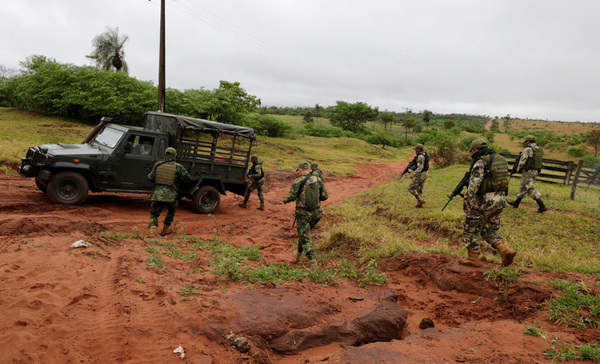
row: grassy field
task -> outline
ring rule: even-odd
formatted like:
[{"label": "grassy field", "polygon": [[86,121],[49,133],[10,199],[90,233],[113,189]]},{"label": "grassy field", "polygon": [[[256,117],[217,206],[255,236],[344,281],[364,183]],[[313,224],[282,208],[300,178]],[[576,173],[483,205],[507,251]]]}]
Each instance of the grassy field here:
[{"label": "grassy field", "polygon": [[[324,253],[343,256],[349,252],[355,257],[365,261],[398,255],[407,251],[433,252],[459,256],[466,255],[461,241],[463,217],[462,199],[457,195],[442,213],[441,209],[448,200],[447,196],[461,179],[468,166],[454,166],[449,168],[431,170],[425,188],[424,198],[428,201],[423,209],[414,209],[415,199],[407,191],[409,179],[373,188],[349,199],[327,210],[327,217],[321,237],[317,243],[317,249]],[[574,200],[569,200],[570,186],[537,183],[538,190],[543,194],[545,202],[553,211],[543,214],[536,213],[537,206],[533,200],[526,197],[518,210],[508,206],[503,212],[501,232],[508,244],[518,251],[516,264],[545,270],[574,271],[588,273],[600,273],[600,242],[597,237],[600,230],[600,191],[596,189],[577,193]],[[483,250],[489,261],[499,262],[499,257],[489,247]],[[514,197],[518,189],[518,179],[510,182],[509,196]]]}]

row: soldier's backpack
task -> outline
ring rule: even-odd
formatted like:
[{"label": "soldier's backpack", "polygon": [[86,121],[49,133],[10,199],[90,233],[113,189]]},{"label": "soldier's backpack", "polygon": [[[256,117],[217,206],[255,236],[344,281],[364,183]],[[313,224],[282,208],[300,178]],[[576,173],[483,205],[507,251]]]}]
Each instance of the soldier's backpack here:
[{"label": "soldier's backpack", "polygon": [[299,190],[301,194],[304,187],[305,196],[304,197],[304,206],[306,210],[311,211],[317,210],[319,206],[320,189],[319,186],[319,178],[310,174],[301,182]]}]

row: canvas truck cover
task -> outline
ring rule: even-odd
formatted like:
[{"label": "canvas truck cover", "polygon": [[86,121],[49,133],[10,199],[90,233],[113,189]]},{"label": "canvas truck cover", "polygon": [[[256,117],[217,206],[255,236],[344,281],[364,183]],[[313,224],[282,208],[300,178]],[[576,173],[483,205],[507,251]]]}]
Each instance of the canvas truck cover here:
[{"label": "canvas truck cover", "polygon": [[193,130],[210,133],[219,133],[244,137],[255,141],[254,129],[250,128],[201,119],[194,118],[158,112],[147,112],[145,116],[145,124],[144,128],[147,130],[158,131],[166,133],[172,138],[177,137],[179,129]]}]

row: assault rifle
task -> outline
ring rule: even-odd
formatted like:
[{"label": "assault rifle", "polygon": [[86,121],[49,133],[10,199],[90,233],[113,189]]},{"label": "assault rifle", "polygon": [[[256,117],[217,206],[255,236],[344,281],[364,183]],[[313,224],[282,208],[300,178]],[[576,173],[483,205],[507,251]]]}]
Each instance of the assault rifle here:
[{"label": "assault rifle", "polygon": [[510,178],[511,180],[513,174],[517,172],[519,161],[521,157],[522,152],[521,152],[514,161],[513,166],[509,173],[510,174],[509,177],[508,182],[510,182]]},{"label": "assault rifle", "polygon": [[414,170],[418,167],[417,166],[415,162],[414,164],[412,160],[407,166],[403,172],[398,180],[402,179],[402,178],[405,174],[409,172],[409,169]]},{"label": "assault rifle", "polygon": [[448,195],[449,199],[442,209],[441,211],[445,211],[444,210],[455,196],[459,195],[464,198],[464,196],[462,193],[463,188],[468,186],[470,177],[470,171],[467,171],[462,179],[450,195]]}]

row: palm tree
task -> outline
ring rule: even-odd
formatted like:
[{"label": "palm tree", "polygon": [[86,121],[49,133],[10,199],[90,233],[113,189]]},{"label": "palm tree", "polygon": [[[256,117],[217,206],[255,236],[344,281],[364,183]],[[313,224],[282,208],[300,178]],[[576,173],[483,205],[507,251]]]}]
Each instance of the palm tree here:
[{"label": "palm tree", "polygon": [[128,36],[124,35],[120,36],[118,27],[114,28],[106,27],[106,31],[93,39],[92,43],[95,48],[91,55],[85,56],[95,61],[97,66],[102,68],[109,69],[113,68],[118,71],[128,72],[127,64],[124,59],[125,54],[123,48],[124,44],[128,41]]}]

